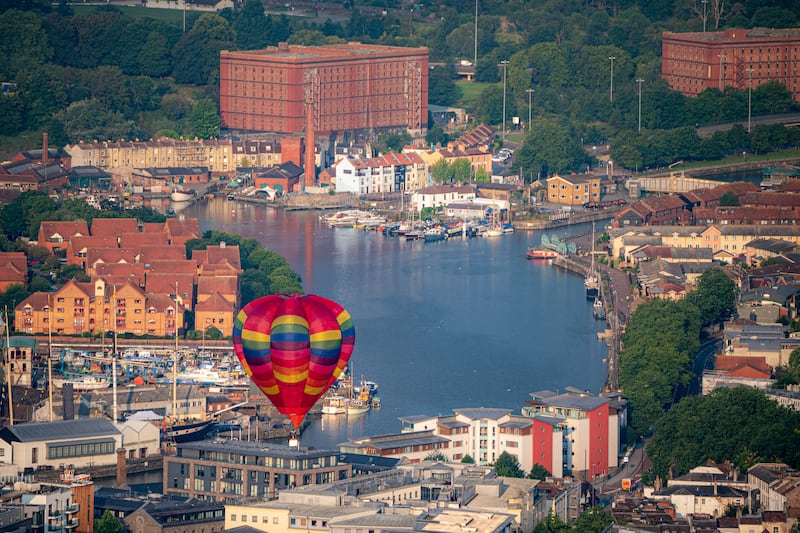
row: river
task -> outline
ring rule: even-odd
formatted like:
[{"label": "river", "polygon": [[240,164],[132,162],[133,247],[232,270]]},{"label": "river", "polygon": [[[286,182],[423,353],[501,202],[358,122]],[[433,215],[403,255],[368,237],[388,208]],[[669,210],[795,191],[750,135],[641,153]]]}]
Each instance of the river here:
[{"label": "river", "polygon": [[[221,198],[201,201],[185,209],[181,214],[198,219],[202,231],[217,230],[257,239],[264,247],[283,255],[302,277],[305,291],[328,297],[342,304],[352,315],[356,330],[356,341],[351,363],[355,375],[378,383],[382,408],[364,415],[315,417],[301,436],[301,445],[335,447],[339,442],[364,436],[400,432],[399,416],[448,414],[456,407],[502,407],[518,411],[532,391],[572,386],[598,393],[605,379],[605,346],[596,337],[605,324],[592,318],[591,303],[585,300],[582,279],[545,263],[526,261],[527,245],[540,243],[540,232],[519,232],[494,239],[453,239],[436,243],[408,242],[376,233],[352,229],[329,229],[319,218],[319,211],[289,212],[264,206],[236,203]],[[559,237],[592,231],[587,226],[559,230]]]}]

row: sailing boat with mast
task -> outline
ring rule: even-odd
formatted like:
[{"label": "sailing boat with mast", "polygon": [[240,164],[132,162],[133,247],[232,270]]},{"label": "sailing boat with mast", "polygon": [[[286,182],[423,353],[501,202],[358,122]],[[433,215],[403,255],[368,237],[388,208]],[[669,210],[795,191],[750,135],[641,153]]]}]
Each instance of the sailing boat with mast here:
[{"label": "sailing boat with mast", "polygon": [[590,269],[586,276],[585,275],[584,283],[586,295],[586,299],[593,300],[599,295],[599,279],[595,269],[594,260],[595,230],[595,226],[592,222],[591,249],[591,264]]},{"label": "sailing boat with mast", "polygon": [[212,430],[214,419],[201,420],[193,419],[182,419],[178,416],[177,395],[178,342],[178,315],[180,305],[178,299],[178,288],[176,282],[175,315],[175,341],[172,365],[172,402],[171,417],[164,419],[163,433],[162,440],[167,443],[180,443],[201,440]]}]

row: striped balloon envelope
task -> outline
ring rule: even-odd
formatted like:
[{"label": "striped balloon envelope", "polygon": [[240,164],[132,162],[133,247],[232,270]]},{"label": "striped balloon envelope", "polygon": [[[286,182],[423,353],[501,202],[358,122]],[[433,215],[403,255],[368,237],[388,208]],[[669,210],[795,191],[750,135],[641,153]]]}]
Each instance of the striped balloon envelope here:
[{"label": "striped balloon envelope", "polygon": [[349,313],[335,301],[315,295],[279,294],[262,297],[247,304],[236,316],[233,328],[233,342],[234,350],[246,373],[282,414],[288,415],[297,430],[307,413],[344,370],[354,350],[355,330]]}]

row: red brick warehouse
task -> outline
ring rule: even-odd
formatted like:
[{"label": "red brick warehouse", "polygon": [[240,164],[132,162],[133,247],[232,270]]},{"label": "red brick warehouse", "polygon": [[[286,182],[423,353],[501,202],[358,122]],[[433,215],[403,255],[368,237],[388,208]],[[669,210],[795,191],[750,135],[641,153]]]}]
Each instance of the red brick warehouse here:
[{"label": "red brick warehouse", "polygon": [[304,131],[308,119],[314,121],[309,129],[320,135],[331,135],[346,131],[405,128],[413,133],[422,131],[427,126],[428,74],[428,50],[424,48],[410,48],[353,43],[315,47],[281,44],[277,47],[251,51],[221,51],[220,56],[220,108],[223,128],[246,131],[297,134]]},{"label": "red brick warehouse", "polygon": [[662,37],[662,78],[668,82],[671,88],[689,96],[695,96],[710,88],[722,90],[727,86],[732,86],[740,90],[753,89],[770,80],[777,80],[784,84],[793,95],[795,101],[800,102],[800,29],[774,29],[757,28],[753,29],[730,29],[722,31],[702,33],[677,33],[665,32]]}]

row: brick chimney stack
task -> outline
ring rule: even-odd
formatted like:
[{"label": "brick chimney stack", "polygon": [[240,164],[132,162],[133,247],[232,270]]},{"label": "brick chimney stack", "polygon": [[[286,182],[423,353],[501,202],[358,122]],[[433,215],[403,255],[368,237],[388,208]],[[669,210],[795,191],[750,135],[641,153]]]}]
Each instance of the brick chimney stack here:
[{"label": "brick chimney stack", "polygon": [[126,451],[123,447],[116,450],[117,459],[116,468],[116,487],[123,487],[127,482],[126,455]]},{"label": "brick chimney stack", "polygon": [[310,102],[306,104],[305,150],[304,159],[304,174],[306,186],[314,186],[316,181],[315,154],[314,112],[314,104]]},{"label": "brick chimney stack", "polygon": [[48,133],[43,131],[42,152],[42,163],[47,165],[49,153],[48,138]]}]

